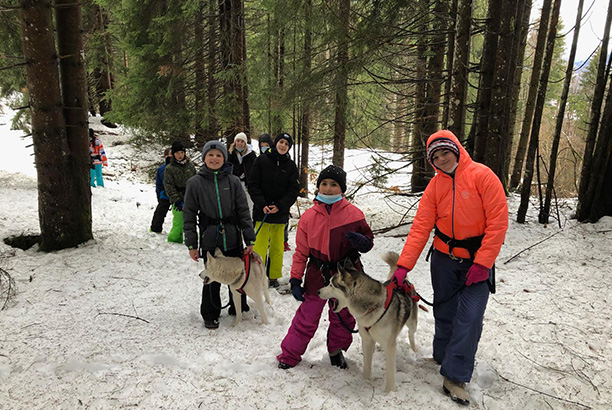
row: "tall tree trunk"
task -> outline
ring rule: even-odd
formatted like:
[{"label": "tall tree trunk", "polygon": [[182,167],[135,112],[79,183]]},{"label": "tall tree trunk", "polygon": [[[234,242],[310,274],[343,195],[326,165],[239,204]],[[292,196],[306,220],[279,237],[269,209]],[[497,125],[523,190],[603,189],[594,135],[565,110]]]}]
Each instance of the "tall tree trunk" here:
[{"label": "tall tree trunk", "polygon": [[[309,99],[302,99],[300,127],[301,141],[301,158],[299,179],[301,188],[301,197],[308,197],[309,156],[310,142],[310,133],[311,111]],[[304,64],[303,69],[303,78],[309,78],[311,71],[312,47],[312,30],[311,26],[312,20],[312,0],[305,0],[305,22],[304,41],[303,60]]]},{"label": "tall tree trunk", "polygon": [[433,19],[432,23],[434,29],[438,28],[432,38],[429,50],[429,55],[427,71],[428,80],[426,84],[426,94],[424,132],[427,137],[439,130],[440,105],[443,77],[444,53],[446,38],[445,29],[439,30],[446,27],[446,17],[448,12],[446,4],[446,0],[436,0],[434,8]]},{"label": "tall tree trunk", "polygon": [[[272,109],[271,130],[274,136],[284,131],[283,117],[282,116],[283,112],[282,101],[284,92],[285,76],[285,29],[281,26],[276,32],[276,40],[273,59],[274,63],[274,79],[275,81],[272,88],[273,92],[272,99]],[[278,19],[278,15],[274,18]]]},{"label": "tall tree trunk", "polygon": [[498,40],[498,35],[500,31],[501,14],[502,8],[496,0],[489,0],[488,14],[483,52],[480,65],[480,77],[477,101],[477,109],[474,115],[477,119],[473,135],[474,139],[474,146],[473,159],[479,162],[485,162],[488,133],[491,108],[491,99],[494,86]]},{"label": "tall tree trunk", "polygon": [[484,137],[487,140],[484,161],[499,177],[504,187],[507,186],[507,174],[505,165],[509,162],[509,149],[512,136],[509,132],[512,107],[516,105],[516,101],[512,99],[516,64],[520,43],[520,26],[516,23],[522,21],[522,16],[524,0],[506,0],[502,6],[502,15],[507,17],[501,20],[497,52],[496,65],[491,96],[491,103],[489,117],[489,125]]},{"label": "tall tree trunk", "polygon": [[235,18],[238,32],[236,38],[237,46],[240,51],[238,64],[240,68],[239,72],[240,76],[239,82],[240,88],[240,96],[242,111],[242,130],[250,137],[250,132],[251,128],[250,123],[250,110],[248,100],[247,58],[246,31],[244,17],[244,0],[235,0],[238,12]]},{"label": "tall tree trunk", "polygon": [[335,107],[334,130],[334,140],[332,162],[335,166],[344,167],[344,156],[346,133],[346,128],[348,97],[348,73],[349,51],[349,34],[350,12],[350,0],[340,0],[339,11],[339,22],[337,56],[337,70],[335,82]]},{"label": "tall tree trunk", "polygon": [[448,128],[457,136],[460,141],[464,140],[466,108],[465,108],[468,86],[469,65],[470,43],[470,33],[472,10],[472,0],[460,0],[458,6],[455,45],[456,54],[453,62],[452,81],[449,100],[449,109]]},{"label": "tall tree trunk", "polygon": [[[579,208],[583,214],[588,214],[587,218],[578,220],[595,222],[605,215],[612,215],[612,208],[610,208],[610,202],[605,199],[611,196],[605,193],[611,190],[609,189],[611,181],[607,170],[609,170],[612,153],[612,93],[609,87],[598,136],[592,160],[592,170],[598,170],[590,175],[587,191],[583,201],[578,203],[583,205]],[[612,81],[612,73],[609,71],[612,61],[608,61],[608,73],[610,73],[610,81]]]},{"label": "tall tree trunk", "polygon": [[[519,98],[521,87],[525,52],[529,30],[532,4],[532,0],[524,0],[523,10],[521,16],[517,21],[520,26],[520,37],[516,40],[520,41],[518,48],[517,60],[515,70],[512,100],[516,102],[512,105],[510,115],[510,127],[508,133],[512,138],[511,145],[507,148],[510,154],[513,150],[514,141]],[[508,162],[505,166],[504,174],[509,175],[510,159],[508,157]]]},{"label": "tall tree trunk", "polygon": [[96,30],[101,31],[103,40],[102,43],[104,53],[103,56],[102,69],[98,69],[96,76],[96,90],[98,98],[100,114],[103,118],[106,113],[111,111],[112,107],[112,103],[107,94],[113,87],[111,61],[112,63],[111,48],[110,33],[108,29],[109,20],[107,15],[101,6],[96,6]]},{"label": "tall tree trunk", "polygon": [[218,55],[219,49],[218,45],[219,37],[217,29],[221,24],[217,12],[216,0],[209,0],[208,6],[209,6],[207,23],[208,45],[205,70],[206,82],[206,126],[205,135],[203,143],[206,141],[218,138],[220,129],[216,106],[217,96],[217,83],[215,76],[218,66]]},{"label": "tall tree trunk", "polygon": [[528,208],[535,161],[539,161],[536,155],[539,143],[539,134],[542,116],[544,107],[548,81],[554,49],[561,0],[555,0],[552,10],[546,45],[546,56],[545,54],[539,85],[531,133],[525,166],[525,170],[521,192],[521,200],[517,214],[517,222],[524,223],[526,214]]},{"label": "tall tree trunk", "polygon": [[[87,145],[87,137],[82,138],[82,133],[87,132],[85,79],[79,47],[83,42],[69,43],[64,41],[61,47],[72,64],[76,64],[74,72],[82,71],[81,81],[77,80],[80,87],[67,91],[70,101],[79,113],[71,117],[73,132],[69,140],[66,133],[66,124],[62,110],[63,106],[54,40],[50,1],[21,0],[20,5],[19,16],[21,23],[22,41],[26,66],[26,78],[32,114],[32,128],[38,187],[39,222],[41,230],[40,251],[52,251],[75,246],[92,238],[91,224],[90,193],[85,185],[86,180],[84,176],[88,171],[87,152],[82,146],[83,142]],[[58,27],[60,31],[73,29],[65,26],[65,16],[60,16],[62,26]],[[71,21],[77,33],[81,28],[76,21]],[[62,32],[61,37],[65,40],[66,32]]]},{"label": "tall tree trunk", "polygon": [[548,224],[549,220],[551,202],[555,176],[558,150],[565,114],[565,110],[571,81],[573,72],[577,45],[580,29],[582,17],[582,13],[584,0],[579,0],[576,20],[574,28],[574,33],[566,70],[564,83],[559,105],[557,116],[554,136],[550,154],[548,179],[546,189],[544,205],[539,214],[539,223]]},{"label": "tall tree trunk", "polygon": [[552,4],[552,0],[544,0],[540,18],[538,33],[531,76],[529,85],[528,96],[525,105],[525,110],[518,144],[517,146],[515,160],[512,173],[510,180],[509,189],[516,189],[520,183],[526,152],[530,134],[539,82],[544,54]]},{"label": "tall tree trunk", "polygon": [[[416,79],[414,104],[415,108],[415,118],[413,132],[411,140],[412,162],[411,185],[411,193],[423,192],[428,183],[428,164],[426,156],[426,143],[428,136],[425,131],[425,118],[426,112],[425,108],[427,91],[426,89],[427,67],[427,46],[425,33],[429,30],[423,17],[418,30],[420,34],[417,38]],[[422,0],[419,3],[425,15],[428,15],[428,1]]]},{"label": "tall tree trunk", "polygon": [[198,3],[198,8],[194,17],[194,30],[196,47],[195,56],[195,61],[194,106],[194,130],[196,145],[203,146],[205,142],[205,133],[202,124],[205,119],[205,97],[206,85],[205,62],[204,44],[206,40],[204,36],[204,2],[201,0]]},{"label": "tall tree trunk", "polygon": [[444,97],[442,121],[442,128],[447,129],[449,124],[451,87],[452,81],[452,74],[455,56],[455,40],[458,21],[458,0],[451,0],[451,5],[449,15],[446,19],[446,26],[448,30],[447,37],[446,67],[445,70]]},{"label": "tall tree trunk", "polygon": [[591,107],[589,127],[587,135],[580,180],[578,196],[577,216],[578,220],[582,221],[587,219],[590,213],[590,204],[587,198],[587,193],[593,168],[593,150],[595,145],[601,113],[601,106],[605,92],[607,79],[605,73],[608,56],[608,48],[609,38],[612,21],[612,0],[609,0],[608,12],[604,29],[603,37],[598,65],[597,76]]}]

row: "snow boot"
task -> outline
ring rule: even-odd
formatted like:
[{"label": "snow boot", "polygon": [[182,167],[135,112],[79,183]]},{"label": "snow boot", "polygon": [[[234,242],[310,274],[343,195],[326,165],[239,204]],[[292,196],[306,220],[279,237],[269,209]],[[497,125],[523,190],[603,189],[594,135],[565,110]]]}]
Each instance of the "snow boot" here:
[{"label": "snow boot", "polygon": [[468,393],[465,388],[465,383],[455,382],[445,377],[444,378],[443,385],[443,389],[446,394],[454,401],[460,404],[465,405],[469,405],[469,401],[470,397]]},{"label": "snow boot", "polygon": [[342,351],[340,351],[334,354],[330,354],[330,361],[332,365],[340,368],[341,369],[347,369],[348,365],[343,355]]},{"label": "snow boot", "polygon": [[204,324],[206,329],[218,329],[219,325],[219,321],[217,319],[214,319],[210,320],[205,320]]},{"label": "snow boot", "polygon": [[293,366],[283,362],[279,361],[278,364],[278,368],[281,369],[285,370],[295,367]]}]

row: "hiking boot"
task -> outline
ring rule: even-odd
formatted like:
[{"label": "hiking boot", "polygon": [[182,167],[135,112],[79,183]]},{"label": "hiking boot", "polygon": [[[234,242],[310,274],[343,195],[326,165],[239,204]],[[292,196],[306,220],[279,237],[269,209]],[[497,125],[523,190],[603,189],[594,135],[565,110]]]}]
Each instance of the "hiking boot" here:
[{"label": "hiking boot", "polygon": [[280,285],[277,279],[269,279],[269,288],[278,288]]},{"label": "hiking boot", "polygon": [[204,322],[205,328],[210,329],[218,329],[219,325],[219,323],[218,319],[213,319],[211,320],[205,320]]},{"label": "hiking boot", "polygon": [[281,369],[285,370],[295,367],[293,366],[283,362],[279,361],[278,364],[278,368]]},{"label": "hiking boot", "polygon": [[[230,306],[228,309],[228,314],[231,316],[236,316],[236,312],[235,307],[234,305],[230,305]],[[249,312],[250,310],[250,308],[248,304],[242,304],[241,309],[243,313],[245,312]]]},{"label": "hiking boot", "polygon": [[332,365],[340,368],[341,369],[347,369],[348,365],[343,355],[342,351],[341,351],[336,354],[332,355],[330,355],[330,360]]},{"label": "hiking boot", "polygon": [[284,242],[284,251],[291,251],[291,248],[289,244],[287,243],[289,242]]},{"label": "hiking boot", "polygon": [[468,393],[465,388],[465,383],[461,382],[454,382],[444,376],[443,385],[443,389],[446,394],[454,401],[460,404],[465,405],[469,405],[469,401],[470,397]]}]

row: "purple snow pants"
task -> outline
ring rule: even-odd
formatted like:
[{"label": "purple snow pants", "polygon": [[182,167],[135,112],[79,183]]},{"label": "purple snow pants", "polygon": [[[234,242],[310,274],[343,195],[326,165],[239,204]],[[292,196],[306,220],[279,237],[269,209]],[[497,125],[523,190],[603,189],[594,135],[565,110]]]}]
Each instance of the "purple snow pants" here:
[{"label": "purple snow pants", "polygon": [[[277,356],[277,360],[292,366],[296,365],[301,361],[301,357],[304,353],[310,341],[316,332],[323,309],[327,301],[309,293],[304,294],[305,301],[301,303],[295,314],[287,334],[281,344],[282,353]],[[350,346],[352,342],[352,334],[343,327],[337,315],[329,307],[328,311],[329,319],[329,327],[327,335],[327,347],[329,353],[333,353],[341,349],[346,351]],[[339,314],[347,327],[353,329],[355,325],[355,319],[345,307]]]}]

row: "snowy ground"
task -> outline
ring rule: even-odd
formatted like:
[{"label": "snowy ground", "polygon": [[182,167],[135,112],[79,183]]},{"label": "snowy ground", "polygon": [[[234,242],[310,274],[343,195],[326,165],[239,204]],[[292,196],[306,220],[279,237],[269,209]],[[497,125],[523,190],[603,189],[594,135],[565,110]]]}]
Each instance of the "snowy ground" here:
[{"label": "snowy ground", "polygon": [[[272,291],[273,306],[267,308],[272,324],[264,326],[253,308],[238,327],[230,327],[232,319],[222,312],[220,329],[213,331],[204,328],[199,312],[202,266],[190,260],[185,246],[167,243],[165,236],[147,232],[155,204],[154,183],[145,176],[161,158],[162,146],[141,153],[126,143],[120,131],[105,129],[96,122],[110,161],[104,189],[92,190],[94,240],[77,248],[48,254],[11,248],[0,241],[0,264],[17,282],[17,294],[13,303],[0,313],[0,409],[110,409],[127,408],[162,409],[371,409],[394,408],[451,409],[459,407],[443,395],[437,366],[430,361],[434,321],[431,313],[420,312],[417,336],[418,355],[410,351],[405,330],[400,336],[397,358],[397,393],[384,394],[384,355],[379,349],[375,352],[372,381],[364,380],[359,335],[346,355],[350,368],[345,371],[330,366],[325,346],[326,314],[300,365],[287,371],[277,369],[275,357],[298,304],[292,297]],[[612,218],[603,218],[598,224],[584,225],[568,219],[574,203],[566,200],[561,207],[563,229],[540,226],[532,212],[525,226],[513,222],[519,199],[510,197],[511,219],[507,239],[497,263],[498,290],[489,302],[473,380],[469,386],[473,409],[607,409],[612,401],[612,345],[610,280],[612,272]],[[0,238],[38,231],[36,182],[27,141],[19,139],[20,132],[8,131],[8,113],[0,117]],[[385,199],[385,194],[372,189],[360,191],[354,201],[365,213],[374,230],[397,224],[416,198]],[[388,250],[401,250],[408,227],[376,236],[374,249],[363,257],[366,272],[380,280],[387,274],[379,255]],[[432,296],[427,264],[423,257],[410,277],[423,297]],[[362,151],[348,151],[346,164],[351,180],[357,179],[369,156]],[[287,282],[292,252],[286,253],[283,282]],[[405,173],[390,179],[389,186],[406,184]],[[300,209],[294,208],[294,217],[309,206],[308,201],[300,201]],[[166,218],[165,231],[170,227],[170,217]],[[312,158],[326,156],[317,151]],[[289,233],[293,244],[295,230]]]}]

